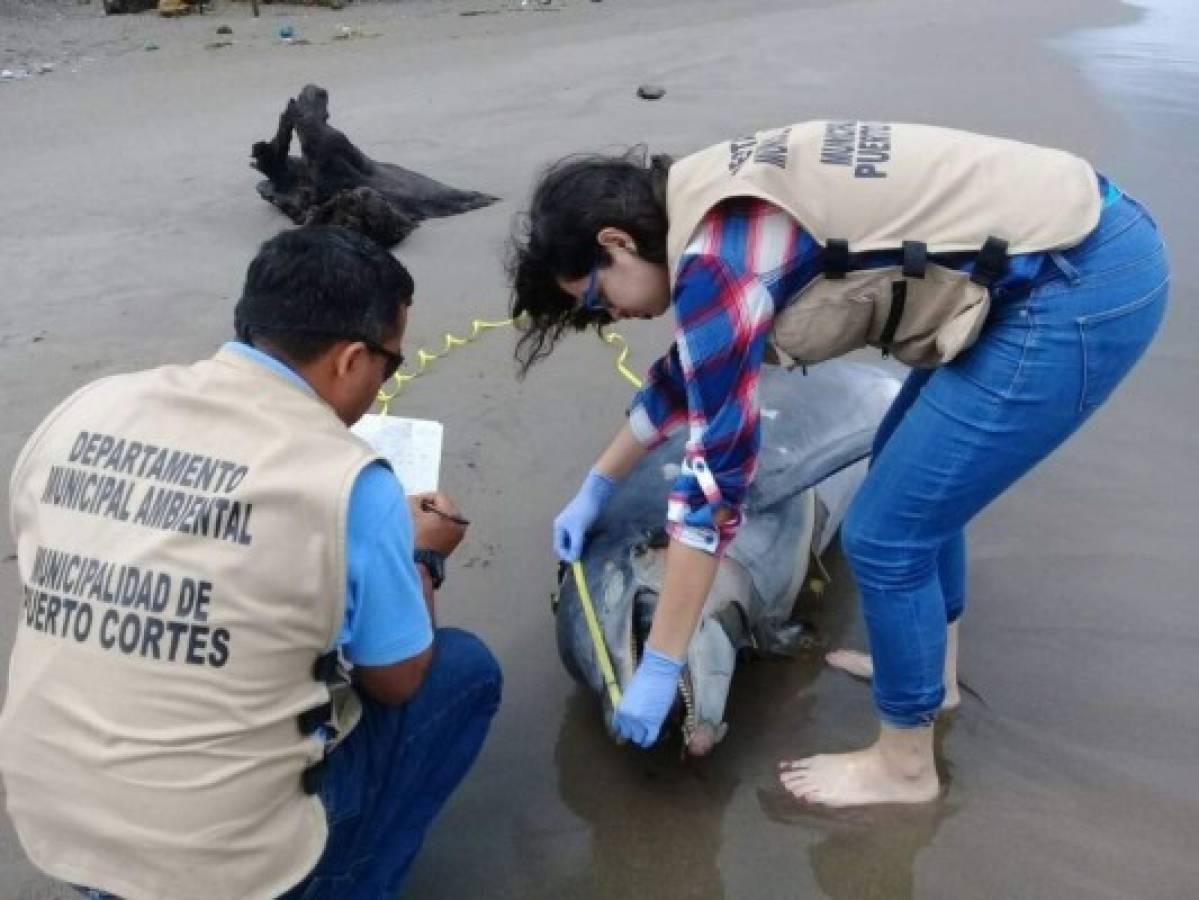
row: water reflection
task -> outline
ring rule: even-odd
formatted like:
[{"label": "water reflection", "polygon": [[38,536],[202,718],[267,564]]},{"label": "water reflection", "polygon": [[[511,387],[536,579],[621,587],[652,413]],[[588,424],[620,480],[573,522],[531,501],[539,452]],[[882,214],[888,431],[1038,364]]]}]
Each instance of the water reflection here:
[{"label": "water reflection", "polygon": [[590,825],[590,865],[567,882],[560,895],[575,898],[639,897],[721,900],[725,895],[719,865],[722,817],[737,784],[707,762],[680,763],[677,745],[648,752],[613,746],[601,723],[596,699],[580,688],[569,700],[554,753],[560,794],[567,807]]},{"label": "water reflection", "polygon": [[1199,92],[1199,4],[1192,0],[1144,0],[1136,4],[1141,17],[1127,26],[1079,31],[1057,43],[1077,58],[1086,74],[1105,92],[1119,99],[1126,110],[1152,114],[1166,114],[1189,118],[1199,116],[1194,99]]},{"label": "water reflection", "polygon": [[933,804],[880,810],[874,813],[868,821],[839,824],[827,829],[827,836],[809,850],[809,860],[816,881],[831,900],[911,900],[914,896],[914,867],[919,854],[932,842],[941,826],[957,810],[941,802]]},{"label": "water reflection", "polygon": [[935,741],[936,764],[944,787],[941,798],[932,803],[912,806],[883,806],[838,810],[809,807],[797,802],[780,787],[758,791],[758,802],[765,816],[774,822],[817,831],[824,836],[808,848],[809,864],[815,880],[827,897],[836,900],[909,900],[915,896],[915,864],[921,853],[934,839],[943,824],[957,812],[957,804],[947,798],[951,779],[950,769],[944,752],[944,743],[952,728],[952,716],[938,723]]}]

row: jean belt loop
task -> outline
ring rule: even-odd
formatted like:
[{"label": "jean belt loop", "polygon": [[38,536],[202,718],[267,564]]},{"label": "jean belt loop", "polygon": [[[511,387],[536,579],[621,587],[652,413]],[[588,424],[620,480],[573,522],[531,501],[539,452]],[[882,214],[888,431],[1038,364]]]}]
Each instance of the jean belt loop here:
[{"label": "jean belt loop", "polygon": [[1064,278],[1072,285],[1077,285],[1081,279],[1081,275],[1078,270],[1065,256],[1063,252],[1059,251],[1052,251],[1048,254],[1051,260],[1061,273]]}]

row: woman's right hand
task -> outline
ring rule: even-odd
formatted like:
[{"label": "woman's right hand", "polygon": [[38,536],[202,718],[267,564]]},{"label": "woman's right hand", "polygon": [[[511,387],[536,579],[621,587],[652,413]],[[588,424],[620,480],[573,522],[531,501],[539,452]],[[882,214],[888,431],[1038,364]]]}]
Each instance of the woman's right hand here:
[{"label": "woman's right hand", "polygon": [[607,500],[615,488],[615,480],[593,469],[575,496],[553,521],[553,543],[556,554],[565,562],[572,563],[580,558],[586,535]]}]

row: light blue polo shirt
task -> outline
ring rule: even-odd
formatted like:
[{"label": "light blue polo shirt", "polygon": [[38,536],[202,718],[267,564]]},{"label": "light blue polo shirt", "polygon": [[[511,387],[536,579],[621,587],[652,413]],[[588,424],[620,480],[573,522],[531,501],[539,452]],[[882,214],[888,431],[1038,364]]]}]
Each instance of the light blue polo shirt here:
[{"label": "light blue polo shirt", "polygon": [[[414,540],[411,516],[402,484],[388,466],[378,461],[363,468],[353,486],[350,495],[346,533],[347,585],[345,614],[337,643],[348,660],[356,665],[381,666],[403,661],[424,651],[433,641],[432,627],[424,598],[421,579],[413,560]],[[224,347],[281,374],[311,393],[316,393],[300,375],[279,360],[242,342],[228,342]]]}]

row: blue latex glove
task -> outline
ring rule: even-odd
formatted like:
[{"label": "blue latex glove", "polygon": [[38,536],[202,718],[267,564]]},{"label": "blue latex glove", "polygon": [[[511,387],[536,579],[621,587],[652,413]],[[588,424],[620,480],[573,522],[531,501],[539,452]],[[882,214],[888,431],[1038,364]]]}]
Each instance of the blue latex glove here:
[{"label": "blue latex glove", "polygon": [[553,521],[553,541],[555,552],[564,562],[573,563],[580,558],[586,534],[597,517],[604,504],[615,489],[615,480],[592,469],[576,495]]},{"label": "blue latex glove", "polygon": [[613,728],[619,737],[633,742],[644,748],[655,743],[662,725],[673,704],[677,689],[677,680],[685,664],[647,646],[643,657],[613,716]]}]

